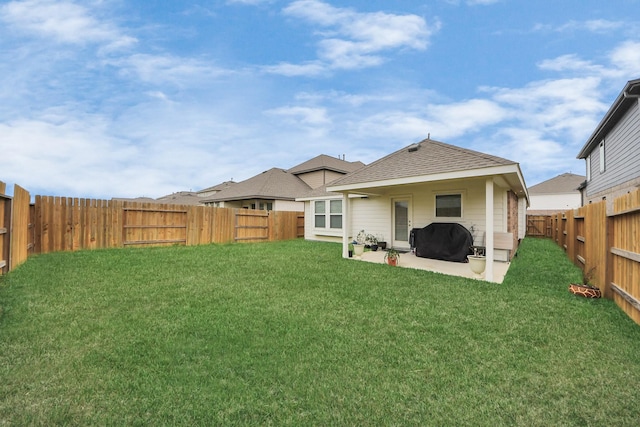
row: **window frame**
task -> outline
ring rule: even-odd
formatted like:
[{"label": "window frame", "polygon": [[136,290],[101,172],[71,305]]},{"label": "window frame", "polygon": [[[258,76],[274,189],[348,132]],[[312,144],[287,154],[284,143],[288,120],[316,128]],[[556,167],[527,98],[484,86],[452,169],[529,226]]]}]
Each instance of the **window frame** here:
[{"label": "window frame", "polygon": [[[462,220],[464,216],[464,191],[455,191],[437,192],[434,195],[434,218],[441,220]],[[455,196],[459,197],[460,204],[459,208],[460,214],[459,216],[438,216],[438,199],[442,197],[448,197]]]},{"label": "window frame", "polygon": [[[313,227],[315,234],[320,234],[341,236],[344,225],[344,208],[342,199],[321,199],[311,201],[312,205]],[[335,222],[339,216],[340,227],[333,227],[332,218]],[[334,208],[338,204],[341,210],[338,212],[332,212],[332,208]],[[318,213],[318,207],[321,203],[323,207],[322,212]],[[321,216],[323,226],[318,226],[318,220]]]}]

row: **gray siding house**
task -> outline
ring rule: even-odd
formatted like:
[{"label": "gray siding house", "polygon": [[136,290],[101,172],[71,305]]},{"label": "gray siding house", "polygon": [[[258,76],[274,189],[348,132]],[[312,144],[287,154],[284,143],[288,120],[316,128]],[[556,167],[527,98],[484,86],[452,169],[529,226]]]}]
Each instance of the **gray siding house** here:
[{"label": "gray siding house", "polygon": [[583,197],[583,204],[587,204],[605,199],[610,210],[614,198],[627,193],[640,187],[640,78],[628,82],[592,134],[576,158],[586,160],[586,180],[581,189]]}]

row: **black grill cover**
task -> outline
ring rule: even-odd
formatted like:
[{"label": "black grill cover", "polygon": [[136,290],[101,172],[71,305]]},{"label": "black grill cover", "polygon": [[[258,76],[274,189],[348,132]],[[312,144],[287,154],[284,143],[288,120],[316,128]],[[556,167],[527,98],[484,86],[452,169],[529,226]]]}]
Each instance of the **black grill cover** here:
[{"label": "black grill cover", "polygon": [[448,261],[461,262],[467,262],[467,255],[472,254],[473,237],[469,231],[463,226],[457,223],[433,223],[421,229],[413,229],[411,232],[411,245],[415,250],[416,256],[421,257]]}]

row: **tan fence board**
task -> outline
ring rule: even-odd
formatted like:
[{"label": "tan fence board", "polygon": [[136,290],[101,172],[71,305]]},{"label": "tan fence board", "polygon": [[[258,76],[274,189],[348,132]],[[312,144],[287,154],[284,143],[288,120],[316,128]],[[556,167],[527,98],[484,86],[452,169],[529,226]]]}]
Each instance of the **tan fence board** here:
[{"label": "tan fence board", "polygon": [[30,213],[30,195],[28,191],[15,184],[12,204],[11,221],[10,269],[14,269],[21,264],[26,261],[29,253],[29,235]]}]

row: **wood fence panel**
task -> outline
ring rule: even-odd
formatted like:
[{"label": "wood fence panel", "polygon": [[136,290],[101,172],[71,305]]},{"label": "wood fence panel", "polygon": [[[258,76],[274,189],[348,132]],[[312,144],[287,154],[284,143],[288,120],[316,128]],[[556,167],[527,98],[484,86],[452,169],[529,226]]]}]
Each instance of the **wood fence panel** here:
[{"label": "wood fence panel", "polygon": [[526,235],[532,237],[551,237],[552,219],[552,215],[527,215],[527,220]]},{"label": "wood fence panel", "polygon": [[180,205],[174,205],[147,203],[138,204],[128,203],[123,210],[123,245],[163,246],[177,244],[187,244],[188,211],[187,207]]},{"label": "wood fence panel", "polygon": [[0,275],[7,273],[10,267],[10,252],[11,244],[10,246],[11,216],[12,198],[5,195],[6,188],[6,184],[0,180]]},{"label": "wood fence panel", "polygon": [[640,190],[618,198],[614,202],[614,212],[610,219],[611,223],[609,236],[611,249],[610,262],[612,267],[609,274],[610,292],[614,300],[636,323],[640,324]]},{"label": "wood fence panel", "polygon": [[237,209],[235,213],[235,236],[234,240],[243,242],[264,241],[269,240],[269,214],[267,211],[261,210]]},{"label": "wood fence panel", "polygon": [[574,211],[570,210],[564,214],[565,220],[564,242],[564,246],[569,259],[574,260],[576,259],[575,254],[576,247],[575,242],[575,230]]},{"label": "wood fence panel", "polygon": [[592,280],[595,285],[601,288],[604,294],[608,292],[608,285],[606,281],[607,257],[608,252],[607,243],[607,226],[606,201],[585,205],[585,240],[586,262],[584,266],[584,271],[592,274]]},{"label": "wood fence panel", "polygon": [[278,240],[288,240],[298,238],[298,219],[299,213],[292,211],[270,211],[269,236],[269,240],[273,241]]},{"label": "wood fence panel", "polygon": [[30,195],[28,191],[17,185],[14,185],[14,192],[11,213],[11,232],[10,265],[10,270],[15,268],[27,260],[29,252],[30,206]]},{"label": "wood fence panel", "polygon": [[210,208],[213,209],[211,226],[213,227],[212,234],[213,239],[212,240],[213,243],[227,243],[235,241],[236,232],[235,227],[235,220],[238,209],[222,208]]}]

